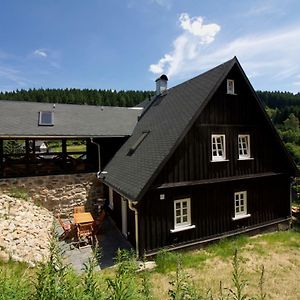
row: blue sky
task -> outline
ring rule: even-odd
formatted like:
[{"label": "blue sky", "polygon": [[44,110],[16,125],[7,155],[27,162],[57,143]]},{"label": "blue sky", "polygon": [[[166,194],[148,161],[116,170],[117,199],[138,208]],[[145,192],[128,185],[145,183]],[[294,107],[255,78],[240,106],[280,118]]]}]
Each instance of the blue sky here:
[{"label": "blue sky", "polygon": [[300,91],[300,0],[237,1],[229,0],[207,1],[193,0],[30,0],[1,0],[0,21],[0,91],[8,90],[38,88],[86,88],[127,90],[131,89],[148,90],[154,89],[154,80],[163,72],[169,76],[169,85],[173,86],[183,81],[191,78],[231,58],[236,55],[253,85],[255,89],[268,90],[284,90],[296,93]]}]

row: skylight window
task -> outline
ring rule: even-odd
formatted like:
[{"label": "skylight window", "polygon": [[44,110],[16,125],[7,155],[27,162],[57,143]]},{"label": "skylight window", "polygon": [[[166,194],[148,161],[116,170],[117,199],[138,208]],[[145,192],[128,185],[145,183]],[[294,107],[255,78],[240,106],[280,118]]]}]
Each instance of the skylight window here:
[{"label": "skylight window", "polygon": [[146,138],[150,131],[144,131],[139,137],[136,141],[130,148],[127,154],[129,156],[131,156],[136,150],[143,141]]},{"label": "skylight window", "polygon": [[54,124],[54,120],[53,111],[40,111],[39,114],[39,125],[42,126],[53,126]]}]

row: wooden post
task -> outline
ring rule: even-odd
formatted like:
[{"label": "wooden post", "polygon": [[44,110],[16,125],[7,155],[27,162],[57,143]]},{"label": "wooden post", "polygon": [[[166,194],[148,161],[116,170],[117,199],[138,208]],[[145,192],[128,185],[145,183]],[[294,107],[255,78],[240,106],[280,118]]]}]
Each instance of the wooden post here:
[{"label": "wooden post", "polygon": [[29,164],[29,155],[30,151],[29,146],[29,140],[27,137],[25,140],[25,159],[26,169],[28,173],[30,167]]},{"label": "wooden post", "polygon": [[3,146],[3,139],[0,139],[0,177],[3,177],[4,176],[3,171],[4,171],[3,168],[3,161],[4,155],[3,151],[4,153],[3,149],[4,151]]},{"label": "wooden post", "polygon": [[66,139],[62,139],[62,155],[63,169],[67,168],[66,167],[67,151]]}]

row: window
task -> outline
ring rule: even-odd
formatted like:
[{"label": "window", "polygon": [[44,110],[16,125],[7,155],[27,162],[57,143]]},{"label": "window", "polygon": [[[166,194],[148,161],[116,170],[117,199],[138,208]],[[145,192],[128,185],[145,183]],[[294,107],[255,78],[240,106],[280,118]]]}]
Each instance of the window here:
[{"label": "window", "polygon": [[222,161],[226,160],[225,141],[225,135],[212,135],[212,161]]},{"label": "window", "polygon": [[239,159],[249,159],[250,157],[250,136],[248,135],[238,135],[238,143]]},{"label": "window", "polygon": [[115,209],[114,208],[113,195],[113,190],[110,186],[109,189],[109,205],[108,205],[111,210]]},{"label": "window", "polygon": [[171,230],[171,232],[176,232],[189,229],[195,228],[195,225],[191,225],[191,215],[190,202],[190,198],[186,198],[182,199],[179,199],[174,201],[174,229]]},{"label": "window", "polygon": [[234,80],[228,79],[227,80],[227,94],[235,94],[234,84]]},{"label": "window", "polygon": [[54,119],[53,112],[51,111],[40,111],[39,114],[39,123],[37,124],[44,126],[53,126],[54,124]]},{"label": "window", "polygon": [[234,193],[234,201],[235,217],[232,219],[235,220],[252,216],[249,214],[247,214],[247,191],[240,191],[242,192],[238,192]]}]

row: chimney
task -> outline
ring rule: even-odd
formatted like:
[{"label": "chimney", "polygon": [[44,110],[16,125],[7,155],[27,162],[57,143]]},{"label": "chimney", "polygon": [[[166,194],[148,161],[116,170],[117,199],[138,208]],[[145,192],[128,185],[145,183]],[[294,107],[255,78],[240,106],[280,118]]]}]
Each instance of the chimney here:
[{"label": "chimney", "polygon": [[157,80],[156,78],[156,95],[160,95],[161,94],[167,90],[167,86],[168,78],[165,74],[161,75]]}]

